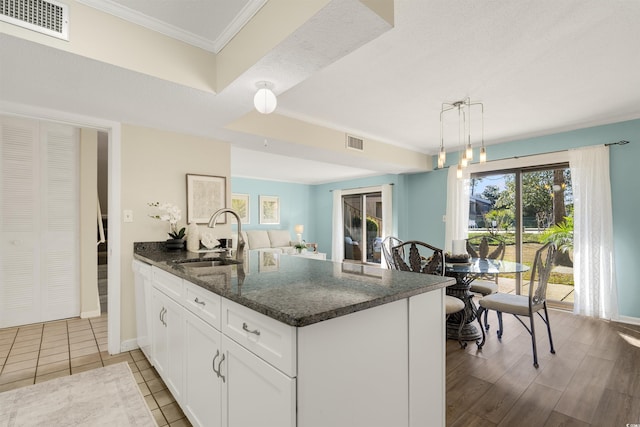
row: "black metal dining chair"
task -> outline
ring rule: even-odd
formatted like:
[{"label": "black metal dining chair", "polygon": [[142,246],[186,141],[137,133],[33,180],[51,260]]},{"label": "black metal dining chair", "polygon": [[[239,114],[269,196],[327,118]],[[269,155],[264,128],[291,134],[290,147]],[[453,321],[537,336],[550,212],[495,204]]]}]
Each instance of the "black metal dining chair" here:
[{"label": "black metal dining chair", "polygon": [[[390,269],[443,276],[445,271],[443,250],[423,242],[417,241],[407,241],[391,247],[391,260]],[[445,314],[447,320],[452,314],[461,313],[461,320],[458,330],[458,341],[462,349],[466,347],[466,342],[462,342],[461,335],[462,329],[466,322],[466,313],[464,301],[453,296],[445,295]]]},{"label": "black metal dining chair", "polygon": [[[536,251],[530,279],[528,295],[518,295],[500,292],[486,296],[479,300],[478,318],[481,318],[482,313],[491,310],[496,310],[499,324],[497,335],[500,340],[504,331],[503,327],[502,314],[507,313],[514,315],[530,334],[532,342],[533,358],[533,364],[535,368],[539,368],[537,353],[534,318],[536,312],[546,325],[549,339],[551,353],[555,355],[546,300],[546,291],[549,278],[554,262],[557,250],[554,244],[548,243]],[[522,321],[521,316],[529,317],[529,326]],[[478,347],[482,348],[484,341]],[[540,312],[544,311],[544,317]]]},{"label": "black metal dining chair", "polygon": [[[466,245],[467,253],[473,258],[503,260],[505,252],[505,241],[493,235],[479,235],[471,237],[466,240]],[[479,294],[483,297],[497,293],[499,289],[498,284],[498,274],[485,273],[476,275],[470,286],[470,291],[474,293]],[[488,316],[488,311],[484,311],[484,324],[485,330],[489,331]]]}]

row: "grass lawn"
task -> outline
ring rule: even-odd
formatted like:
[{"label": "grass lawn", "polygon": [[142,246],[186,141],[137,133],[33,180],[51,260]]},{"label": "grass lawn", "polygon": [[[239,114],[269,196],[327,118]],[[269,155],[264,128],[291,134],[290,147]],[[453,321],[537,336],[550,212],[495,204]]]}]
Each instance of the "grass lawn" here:
[{"label": "grass lawn", "polygon": [[[539,234],[525,233],[523,236],[523,263],[531,267],[537,250],[543,245],[539,241]],[[572,268],[565,267],[557,268],[552,272],[549,283],[568,285],[574,286],[574,282]],[[515,253],[515,235],[511,233],[500,234],[499,237],[504,240],[506,244],[504,260],[515,262],[516,258]],[[523,280],[527,282],[530,278],[530,271],[523,273]],[[515,278],[515,274],[503,274],[499,277],[511,278]],[[487,233],[469,233],[469,237],[476,235],[481,235]],[[490,244],[490,252],[496,247]],[[569,253],[570,258],[573,259],[573,254]]]}]

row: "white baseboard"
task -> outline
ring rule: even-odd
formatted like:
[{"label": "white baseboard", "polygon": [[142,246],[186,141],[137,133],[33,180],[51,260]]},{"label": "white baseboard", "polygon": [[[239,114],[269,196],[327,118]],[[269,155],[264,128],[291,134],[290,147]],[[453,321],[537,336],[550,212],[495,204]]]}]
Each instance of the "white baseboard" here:
[{"label": "white baseboard", "polygon": [[130,351],[140,348],[139,347],[137,343],[137,339],[129,339],[131,340],[122,341],[120,346],[120,350],[121,352]]},{"label": "white baseboard", "polygon": [[640,318],[633,317],[627,316],[619,316],[615,321],[622,323],[630,324],[635,325],[639,325],[640,327]]},{"label": "white baseboard", "polygon": [[101,317],[101,313],[100,309],[96,310],[83,312],[80,313],[80,317],[84,319],[85,318]]}]

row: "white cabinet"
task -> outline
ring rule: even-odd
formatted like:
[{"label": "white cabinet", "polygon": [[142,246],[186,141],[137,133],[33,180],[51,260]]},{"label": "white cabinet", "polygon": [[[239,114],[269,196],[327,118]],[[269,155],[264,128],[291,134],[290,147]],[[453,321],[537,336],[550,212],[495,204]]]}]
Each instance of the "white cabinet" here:
[{"label": "white cabinet", "polygon": [[222,425],[222,413],[221,406],[222,398],[223,380],[219,373],[225,361],[225,356],[222,350],[220,332],[191,313],[186,313],[185,318],[185,339],[184,346],[186,350],[184,364],[184,400],[182,408],[189,419],[194,426],[218,427]]},{"label": "white cabinet", "polygon": [[239,345],[223,334],[223,346],[225,358],[221,368],[225,378],[223,396],[223,419],[226,427],[243,427],[250,426],[273,427],[294,427],[296,423],[296,379],[289,377],[263,360]]},{"label": "white cabinet", "polygon": [[183,343],[183,308],[176,302],[154,287],[152,294],[152,305],[155,319],[152,325],[152,362],[176,400],[180,402],[182,397],[184,348]]},{"label": "white cabinet", "polygon": [[444,426],[445,420],[445,367],[444,288],[298,328],[292,327],[220,296],[154,267],[152,271],[152,362],[193,425],[218,427],[273,426],[282,427],[367,426]]}]

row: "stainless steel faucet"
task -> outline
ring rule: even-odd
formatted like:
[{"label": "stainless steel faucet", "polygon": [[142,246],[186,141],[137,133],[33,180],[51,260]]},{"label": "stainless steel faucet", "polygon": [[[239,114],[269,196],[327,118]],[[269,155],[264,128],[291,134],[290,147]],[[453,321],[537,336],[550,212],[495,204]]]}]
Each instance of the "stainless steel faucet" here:
[{"label": "stainless steel faucet", "polygon": [[244,247],[245,243],[241,233],[241,219],[239,215],[235,210],[228,208],[222,208],[215,212],[214,212],[209,221],[208,226],[210,228],[215,228],[217,219],[221,214],[228,213],[234,215],[237,221],[237,238],[236,257],[236,261],[243,262]]}]

